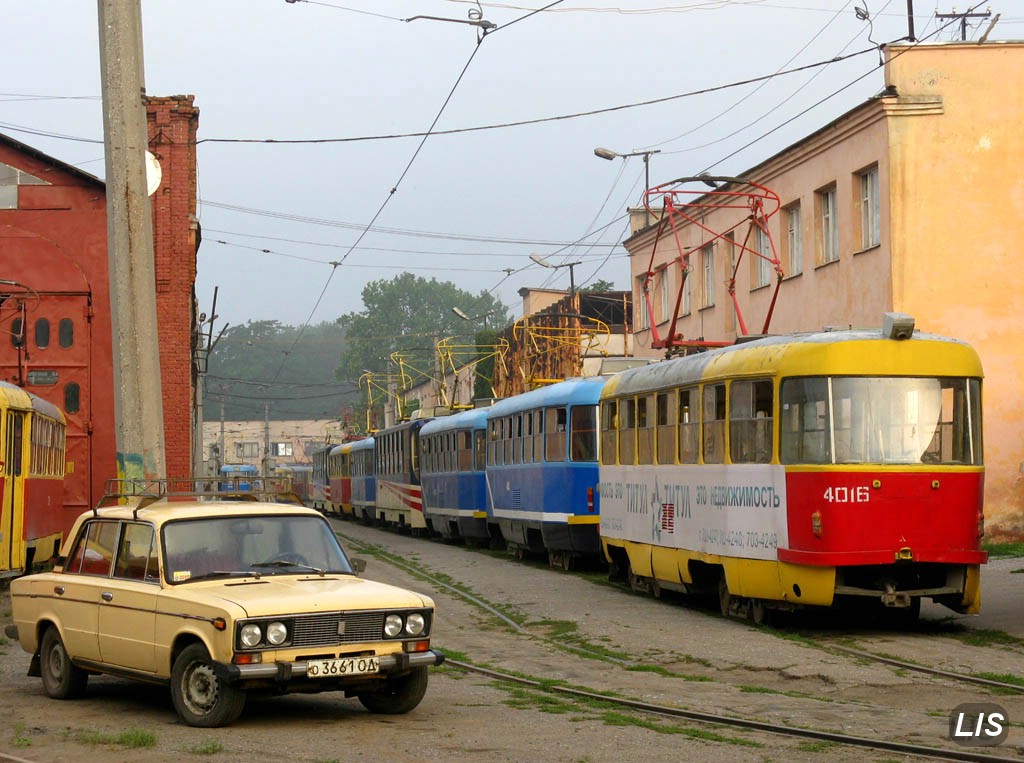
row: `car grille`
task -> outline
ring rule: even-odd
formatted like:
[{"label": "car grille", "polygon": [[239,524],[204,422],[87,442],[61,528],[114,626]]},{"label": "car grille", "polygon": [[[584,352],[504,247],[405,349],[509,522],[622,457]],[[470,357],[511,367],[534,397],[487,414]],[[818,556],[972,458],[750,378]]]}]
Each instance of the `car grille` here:
[{"label": "car grille", "polygon": [[327,614],[295,617],[291,642],[293,647],[302,647],[348,643],[370,642],[383,640],[384,612],[337,612]]}]

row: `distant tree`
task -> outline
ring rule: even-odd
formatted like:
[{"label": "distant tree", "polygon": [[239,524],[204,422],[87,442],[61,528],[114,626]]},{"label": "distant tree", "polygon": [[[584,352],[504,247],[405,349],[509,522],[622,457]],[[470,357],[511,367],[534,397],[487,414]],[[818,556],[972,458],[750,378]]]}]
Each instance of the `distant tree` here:
[{"label": "distant tree", "polygon": [[[399,353],[413,385],[435,374],[436,341],[449,336],[473,337],[476,332],[489,327],[504,327],[509,321],[508,308],[486,291],[473,295],[446,281],[428,280],[409,273],[404,273],[390,280],[373,281],[365,286],[362,293],[364,310],[342,315],[336,323],[346,332],[347,344],[336,371],[337,379],[355,381],[367,370],[383,379],[399,371],[391,361],[392,353]],[[471,320],[466,321],[452,311],[456,307]]]},{"label": "distant tree", "polygon": [[601,279],[599,279],[578,290],[581,292],[601,292],[616,291],[615,286],[613,282]]},{"label": "distant tree", "polygon": [[282,325],[277,321],[251,321],[243,325],[229,327],[211,352],[204,382],[207,420],[218,419],[220,403],[224,405],[224,418],[231,421],[261,419],[267,414],[273,419],[331,419],[340,417],[344,408],[353,404],[359,398],[354,384],[342,384],[334,377],[334,370],[345,346],[345,331],[335,323],[327,322],[303,328]]}]

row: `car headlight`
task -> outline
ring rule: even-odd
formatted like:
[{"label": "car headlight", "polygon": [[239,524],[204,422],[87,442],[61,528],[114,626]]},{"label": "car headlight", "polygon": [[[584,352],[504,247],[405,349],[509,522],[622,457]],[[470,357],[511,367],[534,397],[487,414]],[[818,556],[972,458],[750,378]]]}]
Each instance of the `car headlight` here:
[{"label": "car headlight", "polygon": [[262,638],[262,632],[260,626],[254,623],[250,623],[245,625],[241,628],[239,636],[241,644],[245,647],[250,648],[256,647],[260,642]]},{"label": "car headlight", "polygon": [[274,646],[278,646],[284,643],[288,637],[288,630],[286,624],[276,621],[268,624],[266,630],[266,638],[269,643]]},{"label": "car headlight", "polygon": [[424,632],[426,622],[424,616],[418,613],[414,613],[409,615],[406,621],[406,632],[412,636],[417,636]]},{"label": "car headlight", "polygon": [[403,618],[397,614],[388,614],[385,620],[384,629],[385,635],[393,638],[401,634],[404,625]]}]

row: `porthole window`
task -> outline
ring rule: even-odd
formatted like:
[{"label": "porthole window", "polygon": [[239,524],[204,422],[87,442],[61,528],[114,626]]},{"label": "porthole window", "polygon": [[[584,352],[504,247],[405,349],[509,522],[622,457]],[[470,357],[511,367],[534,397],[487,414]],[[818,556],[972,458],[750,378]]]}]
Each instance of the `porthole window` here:
[{"label": "porthole window", "polygon": [[37,347],[41,349],[48,347],[50,340],[50,323],[48,319],[44,318],[39,318],[35,324],[35,339]]},{"label": "porthole window", "polygon": [[80,409],[80,387],[78,383],[71,382],[65,385],[64,394],[64,406],[66,413],[71,414],[78,413]]},{"label": "porthole window", "polygon": [[23,331],[24,326],[22,318],[18,317],[13,320],[11,326],[11,336],[12,346],[19,348],[24,346],[24,341],[25,339]]},{"label": "porthole window", "polygon": [[74,342],[74,323],[72,319],[68,318],[64,318],[59,321],[58,335],[60,347],[66,349],[71,347]]}]

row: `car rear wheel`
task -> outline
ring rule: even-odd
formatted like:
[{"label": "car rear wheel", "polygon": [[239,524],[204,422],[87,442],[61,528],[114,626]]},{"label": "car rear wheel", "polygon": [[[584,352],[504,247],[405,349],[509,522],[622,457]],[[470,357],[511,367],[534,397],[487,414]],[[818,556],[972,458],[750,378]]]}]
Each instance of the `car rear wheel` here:
[{"label": "car rear wheel", "polygon": [[197,643],[186,646],[173,663],[170,689],[174,706],[180,718],[189,726],[207,728],[228,725],[238,718],[244,707],[246,697],[245,693],[227,684],[218,676],[215,664],[210,658],[204,645]]},{"label": "car rear wheel", "polygon": [[72,699],[84,695],[89,673],[74,665],[68,655],[60,635],[56,628],[51,626],[44,633],[40,649],[40,668],[44,690],[49,697],[57,699]]},{"label": "car rear wheel", "polygon": [[358,698],[365,708],[374,713],[389,714],[404,714],[414,709],[421,701],[425,694],[428,681],[428,668],[426,666],[414,668],[407,674],[389,679],[386,688],[377,691],[361,693]]}]

